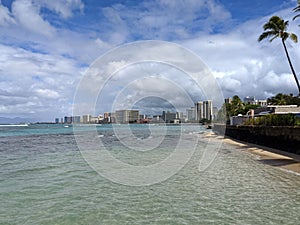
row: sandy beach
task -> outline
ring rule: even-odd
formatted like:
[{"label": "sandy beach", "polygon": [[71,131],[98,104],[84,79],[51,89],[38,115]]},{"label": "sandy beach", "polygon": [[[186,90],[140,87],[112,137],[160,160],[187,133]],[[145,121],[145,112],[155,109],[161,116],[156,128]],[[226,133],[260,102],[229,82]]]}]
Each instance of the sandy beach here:
[{"label": "sandy beach", "polygon": [[233,139],[227,137],[219,136],[212,132],[205,135],[207,138],[210,137],[214,137],[219,139],[223,139],[223,143],[232,145],[236,146],[242,150],[252,154],[258,156],[258,161],[265,164],[276,167],[280,169],[285,170],[289,172],[294,172],[300,175],[300,155],[298,155],[286,152],[276,149],[258,145],[253,144]]}]

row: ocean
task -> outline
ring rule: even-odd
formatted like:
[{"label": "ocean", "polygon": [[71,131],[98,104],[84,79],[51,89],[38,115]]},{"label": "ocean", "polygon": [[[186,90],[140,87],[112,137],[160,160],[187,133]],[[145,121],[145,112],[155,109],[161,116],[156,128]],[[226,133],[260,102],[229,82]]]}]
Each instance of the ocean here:
[{"label": "ocean", "polygon": [[[73,127],[60,124],[34,124],[26,126],[0,126],[0,224],[169,224],[300,224],[300,176],[259,162],[256,157],[240,147],[227,144],[217,145],[221,141],[204,137],[207,131],[204,127],[195,125],[163,126],[154,126],[158,136],[151,132],[152,127],[148,125],[124,125],[80,126],[75,133]],[[133,171],[125,176],[116,176],[124,172],[106,160],[100,165],[113,166],[106,173],[99,171],[86,157],[84,151],[95,148],[93,139],[101,143],[100,151],[107,152],[114,158],[140,169],[140,174]],[[143,168],[156,169],[150,165],[159,165],[160,162],[167,162],[160,173],[143,173]],[[184,151],[175,157],[176,161],[167,161],[177,148]],[[132,149],[138,141],[144,141],[145,149]],[[78,144],[78,137],[84,137],[84,145]],[[193,150],[185,154],[184,148],[189,149],[193,145]],[[206,165],[204,169],[199,170],[201,162]],[[214,156],[203,159],[206,154]],[[164,170],[172,167],[174,171]],[[120,130],[127,131],[120,134]],[[147,179],[153,175],[154,179]],[[108,173],[115,170],[113,174]]]}]

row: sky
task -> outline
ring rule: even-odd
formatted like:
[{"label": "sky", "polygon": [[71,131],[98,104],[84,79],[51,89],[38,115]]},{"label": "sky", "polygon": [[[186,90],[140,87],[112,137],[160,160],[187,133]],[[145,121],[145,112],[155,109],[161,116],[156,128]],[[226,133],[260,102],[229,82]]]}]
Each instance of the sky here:
[{"label": "sky", "polygon": [[[54,118],[72,114],[74,99],[79,85],[88,69],[99,57],[115,48],[135,41],[158,40],[175,43],[196,54],[210,70],[221,88],[224,97],[239,95],[242,99],[246,96],[254,96],[258,99],[268,98],[280,92],[297,94],[297,88],[279,40],[258,42],[258,37],[263,31],[262,27],[272,15],[278,15],[290,21],[289,30],[300,36],[300,19],[292,21],[295,14],[292,10],[296,5],[296,0],[208,0],[163,0],[143,1],[127,0],[123,1],[85,0],[0,0],[0,117],[12,118],[19,117],[37,121],[54,121]],[[125,97],[129,98],[142,91],[147,96],[146,88],[137,76],[146,70],[150,77],[158,71],[162,74],[170,73],[174,68],[159,68],[153,64],[132,69],[124,69],[123,76],[118,73],[107,85],[97,105],[99,113],[110,110],[109,105],[122,89],[129,92]],[[176,99],[177,103],[183,107],[187,107],[186,100],[178,97],[170,85],[159,81],[161,77],[146,80],[161,93],[166,93],[166,105]],[[192,101],[205,100],[201,93],[177,71],[182,89],[189,89]],[[286,42],[296,71],[300,71],[300,50],[299,43]],[[163,109],[162,100],[165,96],[158,96],[156,100],[152,99],[148,104],[150,112]],[[136,81],[126,86],[126,75],[135,77]],[[131,92],[127,91],[130,86]],[[146,107],[144,102],[140,103]]]}]

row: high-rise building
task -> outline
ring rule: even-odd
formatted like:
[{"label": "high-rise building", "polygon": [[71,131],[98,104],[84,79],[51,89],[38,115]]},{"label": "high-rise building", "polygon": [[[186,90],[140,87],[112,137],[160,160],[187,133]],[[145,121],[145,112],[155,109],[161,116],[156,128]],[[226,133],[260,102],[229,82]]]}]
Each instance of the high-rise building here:
[{"label": "high-rise building", "polygon": [[208,120],[212,120],[213,118],[213,108],[212,101],[210,100],[206,100],[208,101],[204,101],[203,104],[203,118]]},{"label": "high-rise building", "polygon": [[90,123],[91,121],[92,116],[88,114],[89,115],[83,115],[82,118],[82,123]]},{"label": "high-rise building", "polygon": [[80,116],[73,116],[72,119],[72,123],[80,123],[81,121],[80,120]]},{"label": "high-rise building", "polygon": [[139,119],[139,111],[137,110],[117,110],[116,113],[116,122],[119,123],[133,123],[138,121]]},{"label": "high-rise building", "polygon": [[183,112],[176,112],[176,119],[183,119],[184,117]]},{"label": "high-rise building", "polygon": [[142,120],[147,118],[148,117],[144,114],[140,114],[139,116],[139,120]]},{"label": "high-rise building", "polygon": [[151,122],[156,123],[162,123],[165,121],[162,119],[162,115],[153,115],[153,117],[151,121]]},{"label": "high-rise building", "polygon": [[212,100],[208,100],[206,101],[200,101],[196,103],[195,104],[195,120],[199,121],[203,119],[212,120],[213,118],[213,109]]},{"label": "high-rise building", "polygon": [[176,113],[174,113],[167,111],[168,112],[163,111],[162,116],[162,121],[163,119],[165,123],[173,123],[176,118]]},{"label": "high-rise building", "polygon": [[72,117],[65,116],[64,119],[64,123],[72,123]]},{"label": "high-rise building", "polygon": [[195,108],[193,107],[189,108],[191,109],[186,109],[187,120],[190,121],[194,121],[195,119]]},{"label": "high-rise building", "polygon": [[198,101],[200,102],[195,103],[195,120],[199,120],[198,121],[202,119],[203,119],[203,101]]}]

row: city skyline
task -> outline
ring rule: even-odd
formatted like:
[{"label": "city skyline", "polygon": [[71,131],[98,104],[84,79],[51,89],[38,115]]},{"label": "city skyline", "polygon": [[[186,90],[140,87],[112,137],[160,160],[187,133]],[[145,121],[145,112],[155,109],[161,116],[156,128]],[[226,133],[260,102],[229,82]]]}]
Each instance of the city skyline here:
[{"label": "city skyline", "polygon": [[[58,112],[61,116],[72,113],[73,100],[77,85],[88,67],[96,58],[115,47],[135,41],[146,40],[160,40],[174,42],[190,50],[200,57],[211,70],[222,90],[225,98],[237,94],[242,97],[255,94],[258,99],[265,99],[281,92],[288,94],[298,92],[279,42],[274,42],[271,46],[268,42],[258,43],[257,39],[262,31],[262,25],[274,14],[290,21],[289,30],[299,35],[300,31],[297,20],[291,21],[294,16],[292,10],[296,5],[296,1],[292,0],[258,1],[235,1],[228,0],[196,1],[192,0],[182,1],[98,1],[72,0],[65,4],[61,1],[17,0],[1,0],[0,5],[0,23],[1,27],[0,50],[1,55],[0,64],[0,117],[12,118],[17,117],[25,118],[29,120],[50,121]],[[120,73],[111,83],[105,104],[111,102],[111,96],[126,86]],[[298,44],[294,44],[286,43],[297,73],[300,70]],[[191,91],[191,96],[195,101],[195,96],[205,95],[185,78],[178,78],[178,82]],[[183,99],[177,99],[169,86],[164,86],[158,81],[153,80],[152,84],[171,94],[167,96],[181,103]],[[147,87],[140,82],[135,85],[132,95],[145,91]],[[155,68],[160,74],[172,76],[176,71],[160,67]],[[159,102],[153,102],[154,105],[159,106]]]},{"label": "city skyline", "polygon": [[152,122],[179,123],[177,122],[198,122],[203,120],[212,121],[214,118],[218,108],[213,106],[213,100],[205,100],[203,101],[198,101],[194,103],[194,107],[187,108],[185,109],[186,113],[176,110],[174,107],[155,114],[147,113],[141,113],[139,109],[135,108],[129,109],[120,109],[110,112],[99,113],[94,115],[89,114],[77,115],[65,116],[60,118],[58,117],[55,118],[55,123],[132,123],[149,122],[148,119],[151,119]]}]

